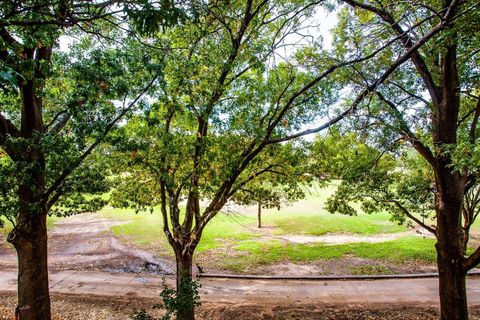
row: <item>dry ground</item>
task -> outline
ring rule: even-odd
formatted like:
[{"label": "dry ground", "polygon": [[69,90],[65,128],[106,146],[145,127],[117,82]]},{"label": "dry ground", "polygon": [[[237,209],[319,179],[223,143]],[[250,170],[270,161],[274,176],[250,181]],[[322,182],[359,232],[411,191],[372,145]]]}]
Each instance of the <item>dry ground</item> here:
[{"label": "dry ground", "polygon": [[[409,306],[378,305],[374,306],[358,305],[344,305],[340,306],[304,304],[288,305],[279,305],[272,301],[272,303],[260,306],[256,305],[217,304],[211,303],[204,304],[197,311],[197,320],[311,320],[371,320],[386,319],[391,320],[395,319],[408,320],[438,320],[438,308],[415,305]],[[134,309],[145,309],[156,319],[160,319],[163,311],[153,309],[152,305],[159,302],[151,300],[113,300],[105,298],[96,298],[77,296],[53,295],[53,320],[125,320],[129,319]],[[11,294],[0,294],[0,320],[13,320],[13,311],[15,304],[15,297]],[[480,307],[471,307],[471,320],[480,320]]]},{"label": "dry ground", "polygon": [[[158,252],[158,248],[153,247],[141,249],[136,245],[127,239],[115,237],[109,228],[130,222],[123,220],[105,219],[96,214],[84,214],[66,218],[58,221],[49,233],[49,265],[52,270],[90,270],[139,273],[144,272],[162,275],[173,274],[175,269],[174,258]],[[390,274],[435,272],[436,268],[434,264],[418,261],[404,261],[400,263],[361,258],[347,255],[341,258],[331,259],[322,259],[312,262],[302,262],[280,261],[272,264],[255,266],[245,271],[250,274],[307,276],[314,275],[342,275],[349,274],[356,270],[362,274]],[[356,236],[341,234],[330,234],[323,236],[284,235],[280,236],[275,235],[272,227],[266,226],[260,230],[253,230],[262,234],[262,241],[278,240],[301,243],[311,243],[321,241],[340,243],[360,241],[373,242],[384,241],[407,234],[415,234],[415,231],[393,234],[383,234],[372,236]],[[218,273],[232,273],[232,270],[226,270],[222,269],[224,257],[235,255],[240,259],[242,255],[248,253],[232,250],[228,245],[214,250],[208,250],[196,256],[196,262],[203,267],[205,272]],[[16,255],[0,234],[0,269],[9,269],[16,268]]]}]

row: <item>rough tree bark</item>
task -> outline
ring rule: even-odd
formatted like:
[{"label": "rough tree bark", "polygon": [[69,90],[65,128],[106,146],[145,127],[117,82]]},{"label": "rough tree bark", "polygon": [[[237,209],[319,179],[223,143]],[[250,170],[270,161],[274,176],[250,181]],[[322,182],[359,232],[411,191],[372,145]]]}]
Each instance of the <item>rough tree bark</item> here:
[{"label": "rough tree bark", "polygon": [[47,258],[46,210],[42,208],[36,212],[22,212],[19,216],[19,220],[24,220],[9,234],[8,241],[12,243],[17,251],[18,261],[18,300],[17,315],[20,320],[47,320],[51,319]]},{"label": "rough tree bark", "polygon": [[[20,79],[19,86],[21,93],[21,125],[18,135],[22,142],[12,145],[8,150],[9,156],[17,163],[18,195],[19,207],[15,226],[9,235],[7,240],[14,245],[17,252],[18,262],[18,296],[17,317],[21,320],[51,320],[47,257],[47,233],[46,220],[48,212],[47,205],[43,198],[43,193],[45,189],[45,156],[40,147],[39,138],[44,132],[43,115],[43,101],[41,95],[43,89],[45,76],[41,68],[34,68],[34,79]],[[35,49],[24,48],[25,58],[37,62],[50,62],[52,50],[49,46]]]},{"label": "rough tree bark", "polygon": [[439,273],[439,290],[442,320],[468,320],[466,285],[466,270],[464,266],[464,232],[461,221],[463,204],[466,186],[466,176],[453,168],[451,156],[445,151],[445,147],[454,146],[457,142],[458,120],[460,108],[460,87],[457,66],[457,50],[456,43],[446,47],[442,55],[441,64],[442,75],[439,92],[440,100],[435,111],[432,115],[433,142],[437,150],[435,156],[434,167],[436,188],[435,207],[437,218],[436,236],[437,262]]},{"label": "rough tree bark", "polygon": [[194,294],[191,286],[192,280],[192,270],[193,252],[187,248],[183,248],[183,246],[180,246],[175,249],[176,263],[176,284],[177,296],[182,302],[176,316],[176,320],[195,320],[193,300],[194,302]]},{"label": "rough tree bark", "polygon": [[436,231],[437,241],[436,245],[437,255],[437,263],[439,275],[439,290],[442,320],[464,320],[468,319],[468,312],[466,288],[466,274],[467,270],[464,267],[464,232],[459,222],[461,213],[463,200],[464,180],[462,177],[454,173],[444,172],[452,170],[445,168],[443,174],[436,179],[438,188],[436,196],[436,202],[437,224]]}]

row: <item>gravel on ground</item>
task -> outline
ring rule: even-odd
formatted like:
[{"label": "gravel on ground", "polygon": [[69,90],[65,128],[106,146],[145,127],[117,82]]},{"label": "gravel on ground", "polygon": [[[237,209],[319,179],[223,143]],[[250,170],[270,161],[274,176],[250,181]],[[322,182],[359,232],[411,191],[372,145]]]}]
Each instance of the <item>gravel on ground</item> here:
[{"label": "gravel on ground", "polygon": [[[415,305],[408,306],[404,305],[316,305],[311,304],[279,305],[273,301],[262,305],[242,304],[207,303],[198,308],[197,313],[198,320],[321,320],[392,320],[396,319],[409,320],[436,320],[439,316],[438,307]],[[138,300],[134,299],[116,299],[97,297],[61,295],[55,294],[52,299],[53,320],[129,320],[134,310],[144,309],[155,319],[161,319],[164,310],[153,309],[153,305],[160,302],[149,299]],[[13,320],[13,312],[17,298],[12,294],[0,294],[0,320]],[[473,306],[470,310],[472,320],[480,320],[480,306]]]}]

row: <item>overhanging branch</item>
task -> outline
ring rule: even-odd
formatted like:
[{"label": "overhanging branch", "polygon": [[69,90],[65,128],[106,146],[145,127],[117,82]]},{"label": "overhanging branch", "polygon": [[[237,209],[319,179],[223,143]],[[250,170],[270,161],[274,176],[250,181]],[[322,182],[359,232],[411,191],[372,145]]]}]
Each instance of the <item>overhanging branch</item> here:
[{"label": "overhanging branch", "polygon": [[74,163],[67,168],[63,170],[59,177],[58,177],[42,196],[44,202],[48,201],[50,196],[61,186],[66,178],[82,163],[84,159],[88,157],[93,151],[104,139],[112,129],[133,107],[140,99],[151,87],[159,76],[155,76],[150,82],[136,97],[128,106],[124,109],[109,123],[107,125],[99,137],[78,157]]},{"label": "overhanging branch", "polygon": [[[400,66],[412,57],[418,49],[434,36],[445,28],[449,24],[445,21],[441,21],[424,36],[413,45],[410,48],[407,52],[396,60],[383,74],[367,87],[359,94],[348,109],[344,111],[333,119],[316,128],[306,130],[283,137],[274,139],[268,139],[267,142],[269,144],[287,141],[310,134],[319,132],[329,127],[338,122],[350,114],[356,111],[359,105],[363,100],[366,97],[372,92],[376,90],[381,84],[385,82],[392,73]],[[302,93],[308,89],[303,88]],[[347,65],[351,63],[346,63],[342,65]],[[339,65],[335,68],[341,67]]]}]

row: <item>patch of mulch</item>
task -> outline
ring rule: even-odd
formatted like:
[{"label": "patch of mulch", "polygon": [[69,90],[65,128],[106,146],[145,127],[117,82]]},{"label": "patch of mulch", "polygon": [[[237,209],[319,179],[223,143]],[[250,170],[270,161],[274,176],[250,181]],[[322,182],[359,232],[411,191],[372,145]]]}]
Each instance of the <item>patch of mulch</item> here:
[{"label": "patch of mulch", "polygon": [[[273,301],[264,305],[245,305],[218,303],[206,303],[197,310],[197,320],[204,320],[327,320],[392,320],[396,319],[407,320],[435,320],[439,318],[438,308],[425,306],[385,305],[316,305],[310,304],[278,305]],[[129,320],[134,309],[144,309],[155,319],[161,319],[164,310],[153,309],[152,306],[160,301],[146,300],[138,300],[114,299],[86,296],[52,295],[53,320]],[[16,297],[11,294],[0,294],[0,320],[13,320],[13,312],[16,302]],[[480,320],[480,306],[470,307],[470,319],[475,320]]]}]

